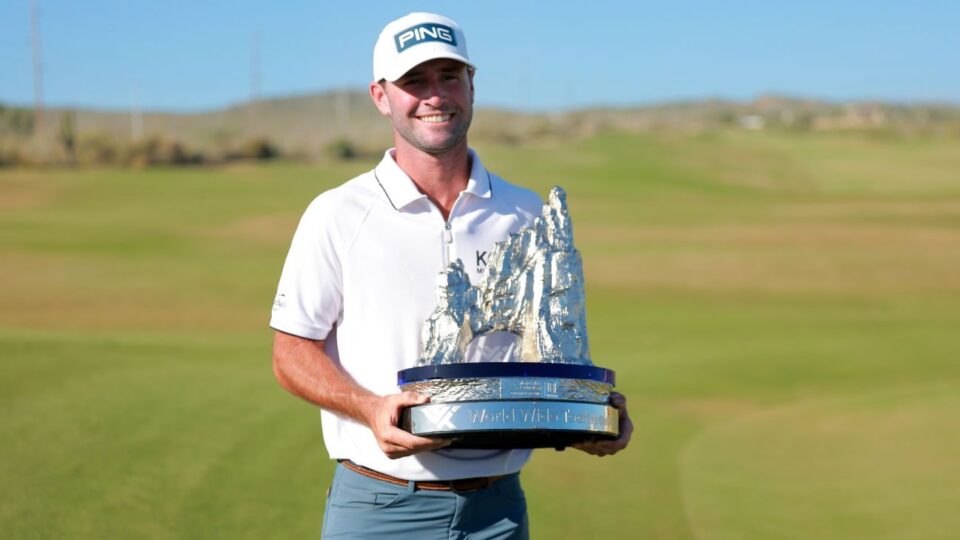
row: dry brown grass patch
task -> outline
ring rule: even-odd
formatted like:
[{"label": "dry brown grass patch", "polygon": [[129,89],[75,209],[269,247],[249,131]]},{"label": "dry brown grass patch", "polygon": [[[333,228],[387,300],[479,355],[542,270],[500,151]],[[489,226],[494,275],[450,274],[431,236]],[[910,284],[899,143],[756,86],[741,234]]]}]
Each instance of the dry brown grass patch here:
[{"label": "dry brown grass patch", "polygon": [[256,216],[237,220],[222,226],[207,230],[205,234],[217,239],[237,240],[259,244],[274,245],[287,245],[298,223],[298,217],[289,215],[266,215],[264,216]]},{"label": "dry brown grass patch", "polygon": [[[879,225],[790,225],[781,224],[761,227],[745,225],[724,225],[713,227],[652,228],[602,231],[594,230],[582,236],[589,238],[595,235],[604,238],[603,246],[616,248],[613,253],[598,247],[584,257],[587,279],[613,286],[651,288],[660,287],[725,291],[758,291],[787,293],[819,292],[848,294],[960,292],[960,230],[943,227],[902,227]],[[577,239],[583,245],[589,245],[590,240]]]},{"label": "dry brown grass patch", "polygon": [[48,182],[40,182],[38,178],[14,172],[15,173],[6,173],[0,176],[0,210],[19,210],[39,207],[48,204],[59,196],[62,190]]}]

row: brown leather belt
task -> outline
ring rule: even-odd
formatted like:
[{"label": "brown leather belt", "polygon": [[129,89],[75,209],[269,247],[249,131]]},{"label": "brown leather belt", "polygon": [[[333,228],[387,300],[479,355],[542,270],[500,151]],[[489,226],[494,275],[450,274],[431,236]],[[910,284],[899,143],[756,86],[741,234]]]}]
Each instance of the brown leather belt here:
[{"label": "brown leather belt", "polygon": [[[505,477],[505,475],[469,478],[446,481],[414,481],[414,488],[419,490],[450,491],[462,493],[485,489],[491,486],[497,481]],[[349,460],[337,460],[346,468],[359,474],[375,479],[401,486],[409,486],[409,481],[388,475],[356,464]]]}]

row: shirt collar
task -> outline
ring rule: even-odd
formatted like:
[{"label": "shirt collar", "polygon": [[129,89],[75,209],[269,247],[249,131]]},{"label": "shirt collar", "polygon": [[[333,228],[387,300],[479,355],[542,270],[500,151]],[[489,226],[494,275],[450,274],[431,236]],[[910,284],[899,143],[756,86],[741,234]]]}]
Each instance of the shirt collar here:
[{"label": "shirt collar", "polygon": [[[393,157],[395,149],[391,148],[386,151],[383,158],[374,170],[375,178],[395,209],[400,210],[416,201],[426,200],[426,196],[420,192],[412,180],[397,164]],[[464,192],[483,198],[490,198],[492,194],[490,175],[474,151],[468,149],[472,165],[469,179]]]},{"label": "shirt collar", "polygon": [[490,174],[483,165],[477,154],[472,149],[468,149],[472,165],[470,176],[468,183],[464,192],[483,198],[491,198],[492,192]]}]

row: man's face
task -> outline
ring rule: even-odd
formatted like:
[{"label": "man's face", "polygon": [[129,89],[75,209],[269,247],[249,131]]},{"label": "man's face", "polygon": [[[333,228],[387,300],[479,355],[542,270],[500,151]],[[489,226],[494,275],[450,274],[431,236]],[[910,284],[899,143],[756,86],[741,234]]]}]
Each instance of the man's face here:
[{"label": "man's face", "polygon": [[397,140],[398,147],[405,143],[426,153],[436,155],[448,152],[466,143],[466,135],[472,119],[473,89],[472,74],[464,64],[451,59],[435,59],[416,66],[394,82],[385,81],[371,84],[371,96],[381,113],[390,117]]}]

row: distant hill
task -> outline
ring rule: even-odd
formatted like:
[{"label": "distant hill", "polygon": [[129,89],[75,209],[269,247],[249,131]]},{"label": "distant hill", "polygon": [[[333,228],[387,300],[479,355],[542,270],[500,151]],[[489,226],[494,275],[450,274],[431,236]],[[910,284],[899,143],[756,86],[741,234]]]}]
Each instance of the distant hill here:
[{"label": "distant hill", "polygon": [[[813,130],[878,130],[960,136],[960,106],[945,104],[899,104],[875,102],[838,103],[766,94],[751,101],[706,100],[678,102],[632,107],[601,107],[553,113],[530,113],[481,107],[476,113],[471,138],[509,142],[548,136],[583,136],[605,130],[645,131],[666,130],[689,132],[723,128]],[[224,153],[253,139],[266,139],[285,155],[316,156],[336,141],[343,141],[362,149],[376,150],[389,144],[389,130],[365,92],[349,90],[262,100],[208,112],[184,113],[145,112],[138,116],[126,111],[48,109],[43,116],[44,139],[54,146],[66,120],[77,140],[93,137],[129,144],[136,138],[151,137],[177,141],[186,147],[212,154]],[[26,140],[33,124],[32,110],[0,106],[0,145],[10,148]]]}]

